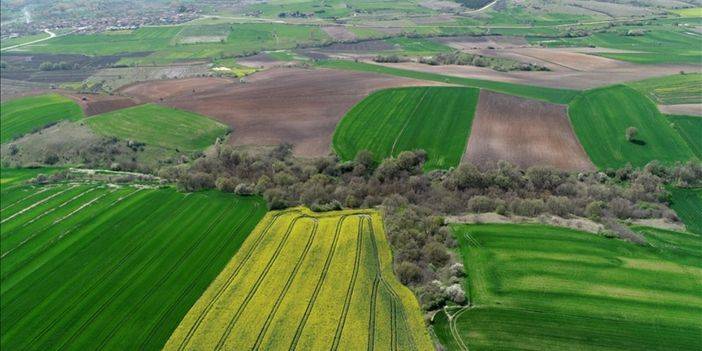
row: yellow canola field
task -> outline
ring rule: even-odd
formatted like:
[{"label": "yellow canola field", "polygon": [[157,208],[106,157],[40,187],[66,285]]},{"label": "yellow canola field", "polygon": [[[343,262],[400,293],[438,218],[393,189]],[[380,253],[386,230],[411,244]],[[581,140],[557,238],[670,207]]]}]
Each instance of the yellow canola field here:
[{"label": "yellow canola field", "polygon": [[164,350],[433,350],[432,344],[423,322],[417,301],[410,291],[396,280],[392,270],[392,258],[379,213],[371,210],[344,211],[314,213],[304,207],[268,213],[233,258],[188,313],[167,342]]}]

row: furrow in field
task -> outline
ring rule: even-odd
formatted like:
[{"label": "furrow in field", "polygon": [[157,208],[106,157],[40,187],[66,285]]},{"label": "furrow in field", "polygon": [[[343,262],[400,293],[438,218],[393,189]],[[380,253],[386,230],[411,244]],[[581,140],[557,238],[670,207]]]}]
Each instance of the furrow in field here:
[{"label": "furrow in field", "polygon": [[226,292],[241,270],[245,265],[259,246],[279,217],[287,212],[279,212],[272,217],[269,222],[256,239],[247,252],[241,262],[229,276],[223,285],[217,291],[212,299],[207,304],[203,310],[199,314],[192,326],[189,328],[188,332],[178,346],[179,351],[185,350],[198,329],[221,296]]},{"label": "furrow in field", "polygon": [[315,220],[313,229],[301,256],[300,256],[295,265],[291,274],[285,284],[283,289],[276,300],[273,307],[260,331],[253,349],[258,350],[268,329],[269,328],[273,318],[276,314],[284,297],[285,297],[289,289],[309,251],[312,245],[318,229],[319,224],[317,220]]},{"label": "furrow in field", "polygon": [[315,288],[309,301],[302,318],[298,324],[295,334],[290,345],[289,350],[295,350],[300,337],[316,301],[322,286],[326,279],[332,259],[333,259],[337,243],[343,223],[348,216],[344,215],[339,218],[330,249],[328,253],[320,276],[315,286]]},{"label": "furrow in field", "polygon": [[[163,324],[166,317],[171,314],[174,308],[180,304],[183,299],[195,286],[197,279],[193,279],[186,289],[185,288],[171,306],[166,310],[162,312],[157,321],[149,331],[140,348],[141,350],[145,350],[146,346],[150,344],[155,334],[158,327]],[[234,227],[233,232],[239,231],[244,224],[251,219],[261,206],[257,201],[253,206],[251,206],[248,212]],[[220,245],[215,256],[221,255],[225,249],[227,245]],[[205,272],[206,267],[203,267],[201,274]]]},{"label": "furrow in field", "polygon": [[[267,275],[286,243],[295,225],[300,219],[307,218],[312,218],[303,215],[293,219],[271,258],[265,266],[263,271],[247,294],[243,302],[239,306],[237,310],[229,321],[214,350],[220,350],[223,348],[226,341],[229,337],[234,326],[247,306],[249,302],[257,292],[261,284]],[[317,221],[317,218],[312,220]]]},{"label": "furrow in field", "polygon": [[65,192],[77,187],[77,185],[72,185],[74,186],[69,187],[66,189],[57,193],[51,195],[43,199],[28,206],[8,217],[0,221],[0,224],[5,223],[10,220],[46,202],[57,196],[61,195]]},{"label": "furrow in field", "polygon": [[339,344],[350,305],[351,299],[353,295],[356,280],[360,266],[362,243],[363,245],[362,221],[359,221],[355,256],[352,277],[347,289],[341,316],[337,325],[331,350],[338,350]]},{"label": "furrow in field", "polygon": [[[108,334],[100,343],[97,347],[98,350],[103,349],[106,344],[125,321],[133,312],[141,308],[145,301],[167,281],[176,270],[187,258],[191,256],[196,249],[208,236],[216,225],[221,221],[223,216],[228,213],[224,208],[216,218],[216,219],[210,222],[210,224],[207,228],[193,244],[186,250],[183,253],[171,266],[166,273],[162,275],[160,279],[152,285],[150,289],[135,303],[131,305],[130,312],[123,315],[121,319],[115,323]],[[236,201],[230,206],[234,207],[238,204]]]},{"label": "furrow in field", "polygon": [[[154,238],[145,235],[137,236],[141,239],[136,242],[129,251],[100,275],[100,278],[93,280],[91,285],[84,288],[79,296],[69,303],[64,304],[63,312],[53,314],[54,318],[43,330],[30,341],[30,345],[38,341],[50,331],[61,319],[64,315],[70,311],[72,311],[75,306],[80,303],[91,293],[95,291],[100,285],[106,281],[108,277],[121,268],[123,268],[125,264],[142,246],[143,242]],[[185,206],[173,213],[175,219],[186,210]],[[156,214],[158,212],[153,212],[141,221],[142,224],[147,222],[147,219]],[[141,227],[137,226],[132,229],[130,233],[136,231]],[[161,208],[167,208],[165,206]]]},{"label": "furrow in field", "polygon": [[49,187],[44,187],[39,190],[40,191],[34,192],[33,192],[22,198],[12,203],[1,209],[0,210],[0,214],[4,212],[10,208],[18,204],[19,203],[26,201],[33,197],[37,195],[39,195],[46,191],[50,189]]},{"label": "furrow in field", "polygon": [[[152,268],[153,264],[159,260],[161,255],[152,255],[149,259],[143,262],[124,279],[118,289],[108,296],[99,307],[99,308],[92,313],[89,318],[85,320],[72,335],[57,348],[62,350],[75,341],[78,336],[82,334],[89,325],[108,307],[109,307],[116,298],[123,293],[131,286],[130,282],[145,274],[148,269]],[[186,228],[190,227],[191,223],[180,223],[173,221],[169,227],[177,227]],[[191,221],[195,221],[199,216],[195,215],[190,218]],[[146,246],[137,246],[138,249],[144,249]],[[202,212],[206,211],[200,210]],[[175,245],[175,243],[170,244]]]}]

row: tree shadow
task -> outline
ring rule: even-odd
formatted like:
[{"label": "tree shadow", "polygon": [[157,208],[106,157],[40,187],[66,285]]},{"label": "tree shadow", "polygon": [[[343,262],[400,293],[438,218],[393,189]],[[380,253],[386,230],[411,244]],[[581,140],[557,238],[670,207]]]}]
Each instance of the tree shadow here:
[{"label": "tree shadow", "polygon": [[642,145],[640,146],[646,145],[646,142],[642,140],[637,139],[633,139],[629,142],[636,144],[637,145]]}]

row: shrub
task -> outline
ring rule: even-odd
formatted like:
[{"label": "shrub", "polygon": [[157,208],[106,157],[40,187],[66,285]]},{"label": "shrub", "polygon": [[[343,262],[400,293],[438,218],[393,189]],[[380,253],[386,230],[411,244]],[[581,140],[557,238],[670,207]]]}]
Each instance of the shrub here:
[{"label": "shrub", "polygon": [[403,284],[408,285],[415,284],[420,282],[422,278],[422,273],[420,268],[416,264],[407,261],[403,261],[397,265],[396,270],[398,276],[400,280]]},{"label": "shrub", "polygon": [[638,129],[634,127],[628,127],[625,132],[626,140],[630,142],[634,141],[638,132]]}]

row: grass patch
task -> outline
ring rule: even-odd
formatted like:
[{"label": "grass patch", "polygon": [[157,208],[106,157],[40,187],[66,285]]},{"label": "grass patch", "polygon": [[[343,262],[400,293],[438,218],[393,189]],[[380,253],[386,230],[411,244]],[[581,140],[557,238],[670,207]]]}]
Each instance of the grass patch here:
[{"label": "grass patch", "polygon": [[338,125],[333,138],[333,147],[343,160],[352,160],[360,150],[370,150],[378,162],[390,156],[397,156],[400,152],[421,149],[427,151],[428,159],[425,165],[426,169],[457,167],[464,152],[470,131],[479,93],[479,89],[450,87],[419,87],[381,90],[370,95],[351,109]]},{"label": "grass patch", "polygon": [[130,187],[113,188],[97,184],[67,185],[15,188],[9,200],[3,199],[1,218],[2,276],[0,324],[0,344],[3,349],[61,349],[72,350],[99,349],[114,350],[137,349],[160,349],[185,314],[244,241],[266,210],[263,200],[255,197],[242,198],[218,192],[183,194],[171,189],[141,189]]},{"label": "grass patch", "polygon": [[702,159],[702,117],[696,116],[690,116],[668,115],[667,118],[672,122],[673,126],[685,141],[694,154],[700,159]]},{"label": "grass patch", "polygon": [[392,344],[399,350],[432,350],[432,345],[422,320],[417,301],[408,289],[397,281],[392,270],[392,257],[379,214],[374,211],[343,211],[318,214],[302,208],[268,213],[242,247],[182,321],[165,346],[164,350],[189,349],[260,350],[284,350],[364,349],[390,350]]},{"label": "grass patch", "polygon": [[692,189],[671,188],[672,198],[672,207],[683,221],[686,224],[687,230],[695,233],[702,234],[702,188]]},{"label": "grass patch", "polygon": [[136,141],[165,148],[193,151],[202,150],[213,144],[217,138],[226,134],[230,130],[227,126],[207,117],[186,111],[153,104],[146,104],[94,116],[87,120],[87,124],[97,133],[122,139]]},{"label": "grass patch", "polygon": [[[665,163],[672,163],[676,161],[687,161],[696,157],[679,134],[670,126],[670,122],[659,112],[655,104],[636,90],[621,85],[587,91],[578,97],[569,105],[569,115],[577,136],[594,164],[600,168],[619,168],[629,163],[638,168],[653,160],[658,160]],[[637,127],[638,133],[633,141],[627,141],[625,132],[628,127]]]},{"label": "grass patch", "polygon": [[685,104],[702,103],[702,74],[696,73],[691,74],[681,74],[663,77],[653,78],[635,82],[627,83],[628,86],[635,89],[651,98],[655,102],[659,104],[667,104],[671,105],[678,104]]},{"label": "grass patch", "polygon": [[690,18],[695,17],[702,17],[702,7],[693,7],[695,8],[691,8],[681,9],[671,10],[670,12],[680,15],[682,17]]},{"label": "grass patch", "polygon": [[458,338],[472,350],[517,349],[593,350],[620,350],[635,349],[658,350],[696,350],[702,341],[702,291],[698,288],[702,275],[702,239],[690,234],[638,228],[654,246],[642,246],[568,229],[536,225],[490,224],[486,225],[457,225],[453,227],[467,271],[467,287],[472,305],[455,319],[455,333],[451,332],[447,318],[441,315],[435,320],[436,335],[450,349],[457,349]]},{"label": "grass patch", "polygon": [[48,94],[15,99],[0,104],[0,143],[5,143],[13,139],[63,120],[77,120],[85,116],[79,105],[70,99],[56,94]]},{"label": "grass patch", "polygon": [[580,92],[573,90],[547,88],[475,79],[449,76],[436,74],[395,68],[372,64],[342,60],[324,60],[317,63],[321,67],[352,70],[358,71],[378,73],[422,80],[433,81],[466,86],[489,89],[498,92],[560,104],[567,104]]}]

